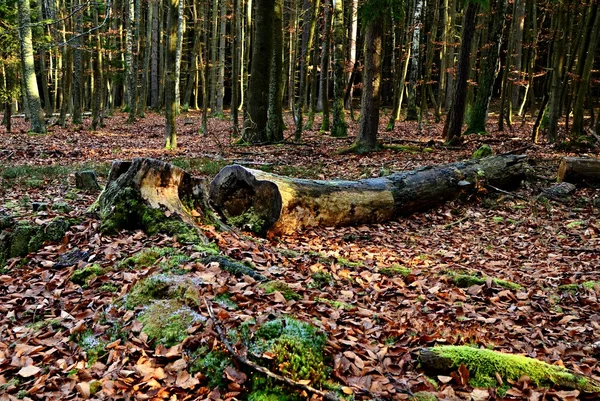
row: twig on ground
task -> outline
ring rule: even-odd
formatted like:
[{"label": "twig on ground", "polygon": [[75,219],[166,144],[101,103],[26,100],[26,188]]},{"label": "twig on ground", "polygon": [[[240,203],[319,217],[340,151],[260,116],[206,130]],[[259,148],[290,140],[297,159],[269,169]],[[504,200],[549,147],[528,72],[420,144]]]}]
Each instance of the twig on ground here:
[{"label": "twig on ground", "polygon": [[314,394],[321,396],[326,401],[341,401],[333,392],[325,392],[295,381],[286,377],[276,374],[265,368],[253,362],[238,354],[227,340],[222,331],[210,303],[204,298],[204,302],[207,308],[209,314],[214,324],[217,333],[221,341],[233,358],[240,363],[254,370],[264,374],[269,377],[295,388]]},{"label": "twig on ground", "polygon": [[527,201],[530,201],[530,199],[526,197],[516,194],[506,191],[496,187],[489,184],[486,184],[486,188],[487,187],[494,190],[495,191],[503,194],[509,196],[513,197]]}]

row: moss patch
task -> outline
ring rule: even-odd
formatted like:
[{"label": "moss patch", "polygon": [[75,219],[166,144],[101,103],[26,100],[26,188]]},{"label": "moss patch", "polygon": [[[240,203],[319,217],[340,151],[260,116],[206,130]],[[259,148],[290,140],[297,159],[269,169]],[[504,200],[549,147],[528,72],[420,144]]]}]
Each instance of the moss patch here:
[{"label": "moss patch", "polygon": [[106,343],[97,337],[96,336],[93,331],[88,329],[88,330],[78,334],[73,338],[71,338],[72,341],[76,341],[80,348],[86,353],[87,359],[87,365],[91,366],[95,363],[107,353],[105,349]]},{"label": "moss patch", "polygon": [[[488,277],[484,276],[479,277],[479,276],[467,274],[459,274],[449,273],[448,275],[457,286],[461,287],[466,288],[470,287],[474,285],[483,285],[487,283]],[[494,285],[508,289],[513,290],[520,290],[524,287],[516,283],[510,281],[494,278],[490,278]]]},{"label": "moss patch", "polygon": [[234,365],[228,354],[224,351],[216,348],[210,351],[205,347],[193,352],[192,359],[194,360],[190,367],[190,373],[202,372],[202,374],[208,378],[210,388],[223,387],[226,383],[223,377],[223,374],[226,368]]},{"label": "moss patch", "polygon": [[497,387],[496,372],[505,381],[517,381],[523,376],[527,375],[536,386],[541,387],[556,385],[592,392],[600,391],[600,387],[581,376],[576,375],[567,369],[555,365],[551,365],[538,360],[518,355],[507,354],[484,349],[479,349],[466,346],[440,346],[431,348],[432,352],[438,356],[450,361],[452,368],[457,368],[463,363],[469,371],[471,376],[470,384],[474,387]]},{"label": "moss patch", "polygon": [[398,276],[406,277],[412,273],[410,269],[404,266],[402,266],[398,264],[393,264],[392,266],[378,269],[378,272],[389,277],[393,277]]},{"label": "moss patch", "polygon": [[186,305],[197,306],[201,306],[200,293],[197,287],[202,284],[201,280],[188,278],[176,275],[159,274],[141,280],[135,285],[125,299],[125,305],[129,310],[141,305],[147,305],[151,303],[155,300],[165,300],[170,299],[179,301]]},{"label": "moss patch", "polygon": [[582,289],[595,291],[596,288],[600,288],[600,281],[589,281],[579,284],[575,283],[571,284],[560,285],[558,288],[559,292],[575,294],[581,291]]},{"label": "moss patch", "polygon": [[255,211],[253,207],[251,207],[243,213],[239,215],[235,216],[227,216],[226,219],[228,224],[242,229],[246,229],[250,231],[254,232],[258,234],[264,234],[266,229],[265,224],[265,220],[258,215]]},{"label": "moss patch", "polygon": [[222,270],[227,271],[237,277],[239,277],[243,275],[247,275],[258,281],[264,281],[267,279],[262,275],[254,270],[253,266],[251,265],[235,261],[225,256],[221,255],[210,255],[200,259],[200,262],[204,264],[217,263]]},{"label": "moss patch", "polygon": [[152,266],[164,253],[168,252],[172,248],[160,248],[152,247],[138,252],[131,256],[123,260],[118,263],[118,268],[140,268]]},{"label": "moss patch", "polygon": [[436,395],[430,392],[424,391],[419,391],[421,392],[416,392],[411,399],[411,400],[416,401],[438,401],[438,399]]},{"label": "moss patch", "polygon": [[280,292],[287,301],[294,300],[298,300],[302,298],[299,294],[292,290],[287,283],[278,280],[274,280],[265,283],[261,285],[267,294],[273,293],[277,291]]},{"label": "moss patch", "polygon": [[325,298],[315,298],[315,301],[327,304],[337,309],[342,309],[349,310],[353,308],[353,306],[349,304],[340,301],[332,300]]},{"label": "moss patch", "polygon": [[87,285],[89,281],[96,277],[103,275],[106,271],[97,264],[92,264],[88,265],[81,269],[75,270],[71,276],[71,281],[76,284],[83,285]]},{"label": "moss patch", "polygon": [[311,274],[311,281],[307,284],[308,288],[313,288],[322,289],[326,287],[330,286],[334,284],[334,279],[332,274],[323,271],[319,271]]},{"label": "moss patch", "polygon": [[177,344],[184,340],[188,335],[187,330],[196,324],[205,322],[205,318],[193,310],[178,299],[168,299],[155,301],[145,309],[139,317],[139,319],[144,325],[143,332],[147,334],[149,339],[169,347]]},{"label": "moss patch", "polygon": [[490,156],[494,153],[493,152],[490,146],[486,144],[482,144],[479,148],[475,150],[472,156],[473,159],[479,159]]}]

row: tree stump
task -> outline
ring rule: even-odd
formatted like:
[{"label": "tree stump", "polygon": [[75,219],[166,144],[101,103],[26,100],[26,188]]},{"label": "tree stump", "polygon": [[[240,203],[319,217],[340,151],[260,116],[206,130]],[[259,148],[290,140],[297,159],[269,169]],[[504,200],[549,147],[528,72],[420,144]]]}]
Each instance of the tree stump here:
[{"label": "tree stump", "polygon": [[179,240],[207,242],[198,225],[204,223],[214,224],[208,211],[206,183],[204,178],[194,177],[182,169],[160,160],[145,158],[135,158],[132,162],[120,161],[113,162],[105,188],[91,209],[97,211],[102,221],[101,230],[105,232],[115,232],[122,229],[143,229],[149,236],[160,232],[178,236]]},{"label": "tree stump", "polygon": [[600,158],[584,157],[566,157],[561,160],[558,172],[558,179],[560,182],[564,181],[575,184],[600,185]]},{"label": "tree stump", "polygon": [[83,170],[85,171],[75,172],[75,180],[76,188],[85,191],[92,192],[96,192],[102,190],[98,182],[96,174],[93,170]]},{"label": "tree stump", "polygon": [[473,193],[481,189],[484,181],[497,187],[512,188],[518,186],[523,178],[526,156],[504,155],[431,167],[425,167],[411,171],[395,173],[386,177],[354,181],[323,181],[288,178],[236,165],[223,168],[210,184],[210,198],[217,211],[224,216],[229,224],[247,228],[261,234],[289,234],[304,228],[318,226],[341,226],[355,224],[384,222],[398,216],[428,209],[444,201],[451,200],[464,193]]}]

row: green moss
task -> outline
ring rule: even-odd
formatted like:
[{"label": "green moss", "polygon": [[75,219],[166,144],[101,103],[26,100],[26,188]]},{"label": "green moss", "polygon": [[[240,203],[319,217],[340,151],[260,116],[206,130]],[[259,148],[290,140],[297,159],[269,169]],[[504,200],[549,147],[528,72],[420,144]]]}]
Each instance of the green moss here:
[{"label": "green moss", "polygon": [[227,216],[226,220],[228,224],[242,229],[246,229],[250,231],[254,232],[258,234],[264,234],[265,228],[265,220],[258,215],[255,211],[253,207],[251,207],[243,213],[239,215],[235,216]]},{"label": "green moss", "polygon": [[558,287],[559,292],[575,294],[581,291],[582,288],[588,290],[594,291],[598,285],[600,288],[600,281],[587,281],[580,284],[575,283],[562,285]]},{"label": "green moss", "polygon": [[179,167],[187,171],[191,171],[211,176],[215,176],[221,169],[229,164],[229,161],[225,160],[226,159],[218,160],[207,158],[177,158],[172,160],[171,159],[171,164]]},{"label": "green moss", "polygon": [[192,374],[200,372],[209,379],[209,387],[223,387],[226,383],[223,377],[224,370],[229,366],[233,366],[233,362],[226,352],[216,348],[210,351],[207,348],[203,347],[193,353],[191,358],[193,361],[190,367],[190,373]]},{"label": "green moss", "polygon": [[322,289],[329,286],[333,285],[334,281],[333,275],[329,273],[321,271],[317,271],[311,275],[311,281],[307,284],[308,288],[313,288]]},{"label": "green moss", "polygon": [[361,262],[352,262],[342,257],[338,257],[336,262],[342,266],[353,268],[363,267],[363,263]]},{"label": "green moss", "polygon": [[272,280],[274,281],[269,281],[261,285],[267,294],[270,294],[279,291],[287,301],[294,300],[298,300],[302,298],[300,295],[292,290],[287,283],[277,280]]},{"label": "green moss", "polygon": [[20,384],[20,380],[17,378],[12,378],[5,383],[0,385],[0,389],[1,391],[5,391],[11,388],[11,387],[15,387],[19,385]]},{"label": "green moss", "polygon": [[[106,343],[102,341],[96,337],[93,331],[88,329],[88,330],[78,334],[77,342],[81,349],[86,352],[88,367],[93,365],[95,363],[107,353],[105,347]],[[76,340],[73,337],[72,340]]]},{"label": "green moss", "polygon": [[596,287],[600,287],[600,281],[587,281],[582,284],[583,287],[589,290],[596,290]]},{"label": "green moss", "polygon": [[497,386],[496,373],[505,381],[517,381],[523,376],[527,375],[535,386],[542,387],[556,385],[573,388],[585,391],[600,391],[600,387],[580,376],[577,376],[572,372],[562,367],[548,364],[538,360],[518,355],[507,354],[484,349],[479,349],[466,346],[438,346],[430,349],[434,354],[451,362],[451,368],[457,368],[463,363],[470,373],[471,379],[470,384],[474,387]]},{"label": "green moss", "polygon": [[160,248],[152,247],[138,252],[135,254],[119,262],[117,266],[119,269],[126,268],[140,268],[152,266],[161,256],[164,251]]},{"label": "green moss", "polygon": [[326,380],[328,372],[324,362],[324,348],[326,341],[325,335],[312,325],[288,317],[274,320],[264,323],[255,333],[252,344],[248,348],[255,355],[261,355],[266,351],[274,354],[273,366],[271,368],[294,380],[311,380],[311,385],[317,386]]},{"label": "green moss", "polygon": [[51,207],[52,210],[57,212],[66,214],[67,213],[71,212],[73,209],[70,205],[64,202],[55,202]]},{"label": "green moss", "polygon": [[255,271],[252,265],[235,261],[225,256],[221,255],[210,255],[200,259],[200,262],[207,265],[211,263],[218,263],[221,269],[235,275],[235,276],[239,277],[243,275],[247,275],[258,281],[264,281],[267,279],[262,275]]},{"label": "green moss", "polygon": [[417,146],[403,145],[385,145],[384,148],[389,150],[413,154],[419,153],[421,152],[421,148]]},{"label": "green moss", "polygon": [[490,146],[486,144],[482,144],[478,149],[474,151],[472,158],[475,159],[479,159],[490,156],[494,153],[493,152]]},{"label": "green moss", "polygon": [[102,384],[101,382],[97,380],[94,380],[89,383],[90,395],[93,396],[97,393],[102,389]]},{"label": "green moss", "polygon": [[[259,390],[251,392],[248,396],[248,401],[300,401],[301,399],[298,395],[289,393],[289,390],[282,387],[277,387],[269,386],[269,390]],[[252,387],[260,388],[259,384]]]},{"label": "green moss", "polygon": [[226,293],[222,293],[217,295],[213,298],[213,301],[223,307],[231,309],[238,309],[238,307],[237,303],[232,300],[230,294]]},{"label": "green moss", "polygon": [[177,253],[167,258],[166,258],[161,262],[159,264],[163,272],[167,273],[180,274],[185,274],[186,270],[182,267],[186,264],[192,260],[189,256],[179,253]]},{"label": "green moss", "polygon": [[106,271],[96,264],[92,264],[84,267],[84,268],[76,270],[72,274],[70,279],[73,283],[81,285],[85,285],[92,279],[99,276],[103,275]]},{"label": "green moss", "polygon": [[322,298],[318,297],[319,298],[315,298],[315,301],[327,304],[337,309],[344,309],[349,310],[353,308],[353,306],[349,304],[339,301],[331,300],[326,298]]},{"label": "green moss", "polygon": [[404,266],[397,264],[393,264],[392,266],[378,269],[378,272],[389,277],[394,277],[399,275],[405,277],[406,277],[412,273],[410,269]]},{"label": "green moss", "polygon": [[[466,288],[470,287],[474,285],[483,285],[487,283],[488,277],[484,276],[481,277],[473,275],[465,274],[458,274],[451,273],[447,274],[452,278],[452,280],[457,286],[461,287]],[[524,287],[516,283],[509,281],[495,278],[491,278],[492,282],[497,286],[512,290],[520,290]]]},{"label": "green moss", "polygon": [[149,339],[169,347],[177,344],[184,340],[188,335],[187,330],[194,325],[206,321],[203,317],[186,305],[179,299],[168,299],[155,301],[145,309],[139,317],[139,319],[144,325],[143,332],[147,334]]},{"label": "green moss", "polygon": [[175,275],[159,274],[141,280],[136,283],[125,299],[125,306],[131,310],[137,306],[150,304],[153,300],[163,300],[170,299],[177,300],[187,305],[196,306],[201,306],[200,294],[197,287],[202,284],[200,280]]},{"label": "green moss", "polygon": [[105,284],[100,287],[100,291],[114,293],[119,291],[119,288],[115,285],[111,283],[106,283],[108,284]]},{"label": "green moss", "polygon": [[413,401],[437,401],[438,399],[436,395],[430,392],[425,391],[415,392],[412,398]]}]

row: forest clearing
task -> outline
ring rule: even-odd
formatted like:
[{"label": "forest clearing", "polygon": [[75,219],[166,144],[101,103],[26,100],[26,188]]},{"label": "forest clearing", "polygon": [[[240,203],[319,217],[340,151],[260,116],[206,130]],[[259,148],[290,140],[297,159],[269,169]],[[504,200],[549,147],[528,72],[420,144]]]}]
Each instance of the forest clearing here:
[{"label": "forest clearing", "polygon": [[0,245],[0,401],[67,400],[431,401],[486,400],[570,401],[600,399],[600,51],[600,0],[489,0],[106,0],[0,0]]}]

